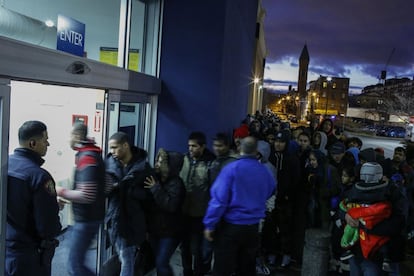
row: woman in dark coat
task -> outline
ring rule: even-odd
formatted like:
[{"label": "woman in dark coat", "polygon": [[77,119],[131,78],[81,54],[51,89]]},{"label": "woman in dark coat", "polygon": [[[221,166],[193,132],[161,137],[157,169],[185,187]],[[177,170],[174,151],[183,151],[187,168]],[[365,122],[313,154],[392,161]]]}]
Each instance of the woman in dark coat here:
[{"label": "woman in dark coat", "polygon": [[170,152],[160,149],[157,155],[155,164],[156,178],[151,176],[146,179],[145,183],[145,187],[149,189],[153,193],[154,203],[148,215],[148,229],[150,242],[156,257],[156,268],[158,276],[173,276],[173,271],[169,264],[171,256],[172,256],[181,239],[182,222],[181,213],[182,206],[185,194],[185,188],[182,179],[178,176],[183,163],[183,155],[176,152]]}]

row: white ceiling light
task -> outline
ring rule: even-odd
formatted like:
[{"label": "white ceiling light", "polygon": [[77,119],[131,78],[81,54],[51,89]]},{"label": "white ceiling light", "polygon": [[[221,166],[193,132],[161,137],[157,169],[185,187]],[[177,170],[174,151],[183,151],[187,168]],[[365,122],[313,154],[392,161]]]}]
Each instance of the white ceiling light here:
[{"label": "white ceiling light", "polygon": [[51,20],[46,20],[45,23],[46,26],[49,27],[54,27],[55,25],[53,21]]}]

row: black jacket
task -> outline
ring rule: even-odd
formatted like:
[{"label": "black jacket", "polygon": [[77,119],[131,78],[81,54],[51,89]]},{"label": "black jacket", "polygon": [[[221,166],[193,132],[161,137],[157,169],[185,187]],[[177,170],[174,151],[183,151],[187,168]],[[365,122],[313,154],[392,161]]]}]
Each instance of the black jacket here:
[{"label": "black jacket", "polygon": [[185,187],[183,182],[179,175],[180,170],[183,162],[183,155],[176,152],[167,152],[168,156],[168,163],[169,175],[166,181],[158,183],[151,188],[151,191],[153,195],[154,204],[151,209],[148,219],[148,230],[150,234],[154,234],[160,237],[177,237],[181,234],[182,228],[182,207],[185,196]]},{"label": "black jacket", "polygon": [[149,192],[144,187],[144,182],[147,176],[153,174],[153,170],[146,161],[147,154],[144,150],[133,147],[133,158],[130,164],[125,169],[120,162],[109,155],[106,161],[106,172],[110,177],[114,183],[118,183],[114,189],[109,193],[109,204],[105,221],[108,226],[108,230],[111,241],[114,242],[118,236],[126,239],[128,245],[139,245],[145,240],[147,230],[145,209],[151,196]]}]

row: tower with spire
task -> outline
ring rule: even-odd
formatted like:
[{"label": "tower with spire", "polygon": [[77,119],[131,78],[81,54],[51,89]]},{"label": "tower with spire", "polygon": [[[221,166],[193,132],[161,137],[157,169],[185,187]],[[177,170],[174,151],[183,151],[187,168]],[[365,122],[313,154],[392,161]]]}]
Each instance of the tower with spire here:
[{"label": "tower with spire", "polygon": [[305,118],[307,92],[306,94],[307,81],[307,78],[309,62],[310,61],[309,54],[306,43],[305,44],[302,50],[299,60],[299,66],[298,83],[299,105],[297,109],[297,118],[302,122]]}]

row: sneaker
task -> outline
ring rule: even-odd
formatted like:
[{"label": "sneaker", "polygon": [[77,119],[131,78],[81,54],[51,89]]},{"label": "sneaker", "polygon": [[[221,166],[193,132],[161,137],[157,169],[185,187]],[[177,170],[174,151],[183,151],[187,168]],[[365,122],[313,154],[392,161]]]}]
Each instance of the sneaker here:
[{"label": "sneaker", "polygon": [[385,258],[382,265],[382,270],[386,272],[393,272],[392,268],[391,267],[390,260]]},{"label": "sneaker", "polygon": [[338,272],[338,270],[340,267],[340,261],[333,258],[332,257],[329,261],[329,264],[328,271],[333,272]]},{"label": "sneaker", "polygon": [[350,250],[346,250],[340,257],[340,260],[343,261],[348,260],[354,256],[354,255]]},{"label": "sneaker", "polygon": [[267,263],[270,264],[275,265],[276,263],[276,255],[271,254],[267,256]]},{"label": "sneaker", "polygon": [[349,272],[350,270],[350,265],[348,261],[346,259],[345,261],[341,261],[339,267],[340,265],[340,270],[343,272]]},{"label": "sneaker", "polygon": [[274,255],[269,255],[267,258],[266,262],[268,267],[272,269],[276,268],[277,264],[276,263],[276,256]]},{"label": "sneaker", "polygon": [[285,268],[289,266],[291,261],[291,259],[290,255],[283,255],[282,261],[280,266],[281,268]]},{"label": "sneaker", "polygon": [[261,264],[257,264],[256,267],[256,273],[262,275],[270,275],[270,269],[263,263]]}]

